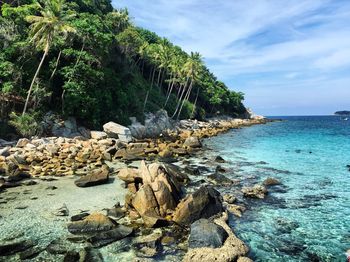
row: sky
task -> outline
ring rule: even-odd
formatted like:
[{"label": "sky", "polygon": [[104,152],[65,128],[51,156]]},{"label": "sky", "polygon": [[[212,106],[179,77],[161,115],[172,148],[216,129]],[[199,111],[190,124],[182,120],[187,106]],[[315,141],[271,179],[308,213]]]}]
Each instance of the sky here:
[{"label": "sky", "polygon": [[188,52],[197,51],[202,54],[209,69],[231,89],[245,93],[245,104],[259,114],[270,116],[277,115],[314,115],[331,114],[338,110],[350,110],[350,0],[238,0],[113,0],[114,8],[127,7],[134,23],[165,37]]}]

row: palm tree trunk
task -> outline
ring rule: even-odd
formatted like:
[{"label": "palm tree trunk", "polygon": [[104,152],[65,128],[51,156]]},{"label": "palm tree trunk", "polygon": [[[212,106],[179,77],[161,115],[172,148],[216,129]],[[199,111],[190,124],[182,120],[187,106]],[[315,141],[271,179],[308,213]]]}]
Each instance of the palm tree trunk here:
[{"label": "palm tree trunk", "polygon": [[178,114],[177,119],[179,119],[181,112],[183,108],[184,104],[189,98],[190,93],[192,89],[193,84],[193,80],[191,80],[191,82],[186,94],[183,100],[179,111],[178,110]]},{"label": "palm tree trunk", "polygon": [[187,78],[185,85],[184,85],[180,96],[178,100],[178,101],[174,114],[173,113],[172,118],[175,116],[178,111],[179,107],[180,107],[181,101],[185,92],[186,88],[186,87],[188,84],[188,82],[189,78]]},{"label": "palm tree trunk", "polygon": [[197,92],[194,104],[191,114],[191,117],[194,117],[194,113],[196,106],[196,104],[198,99],[199,93],[199,89],[200,89],[198,86],[197,91]]},{"label": "palm tree trunk", "polygon": [[29,89],[28,92],[26,100],[22,114],[23,116],[26,112],[27,108],[30,97],[33,87],[33,86],[38,75],[45,59],[48,53],[48,46],[45,50],[40,63],[37,69],[32,81]]},{"label": "palm tree trunk", "polygon": [[159,87],[160,83],[160,77],[162,73],[162,69],[160,69],[160,71],[158,73],[157,85],[159,88],[160,90],[160,85]]},{"label": "palm tree trunk", "polygon": [[54,70],[53,71],[50,77],[49,81],[51,81],[53,78],[58,66],[62,51],[60,50],[58,55]]},{"label": "palm tree trunk", "polygon": [[169,99],[175,83],[175,79],[173,79],[171,83],[170,89],[168,93],[167,94],[166,100],[163,107],[164,109],[167,104]]}]

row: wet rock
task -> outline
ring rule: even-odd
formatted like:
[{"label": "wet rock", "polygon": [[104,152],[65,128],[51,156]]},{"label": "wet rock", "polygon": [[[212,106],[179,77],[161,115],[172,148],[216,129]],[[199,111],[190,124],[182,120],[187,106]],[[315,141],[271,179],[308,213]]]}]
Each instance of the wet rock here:
[{"label": "wet rock", "polygon": [[55,186],[50,186],[46,187],[46,190],[55,190],[58,188]]},{"label": "wet rock", "polygon": [[62,240],[54,240],[46,247],[46,251],[51,254],[55,255],[60,254],[66,254],[69,249],[69,243],[67,243]]},{"label": "wet rock", "polygon": [[226,171],[227,170],[219,165],[217,167],[216,165],[215,173],[221,172],[219,173],[225,173]]},{"label": "wet rock", "polygon": [[281,217],[280,217],[275,220],[276,221],[275,226],[278,231],[284,234],[285,233],[290,234],[291,232],[299,227],[299,225],[296,221],[292,221],[288,219]]},{"label": "wet rock", "polygon": [[19,206],[15,207],[15,209],[24,210],[22,209],[26,209],[29,207],[24,205],[23,206]]},{"label": "wet rock", "polygon": [[75,184],[79,187],[86,187],[98,185],[103,184],[108,182],[109,176],[109,171],[108,167],[104,165],[104,166],[98,169],[91,171],[91,173],[83,177],[82,177],[75,181]]},{"label": "wet rock", "polygon": [[25,186],[30,186],[35,185],[38,183],[34,180],[24,180],[26,181],[22,181],[21,184]]},{"label": "wet rock", "polygon": [[214,161],[218,163],[225,163],[226,162],[225,159],[224,159],[220,156],[216,156]]},{"label": "wet rock", "polygon": [[223,197],[223,201],[229,204],[233,204],[236,200],[236,197],[234,195],[228,194],[224,194]]},{"label": "wet rock", "polygon": [[10,155],[10,151],[9,153],[10,147],[4,147],[6,148],[1,148],[0,151],[0,156],[2,156],[6,157]]},{"label": "wet rock", "polygon": [[103,128],[104,132],[107,133],[108,136],[112,138],[117,138],[123,142],[125,142],[127,143],[132,141],[132,138],[130,129],[121,125],[117,124],[113,122],[109,122],[105,124],[104,123]]},{"label": "wet rock", "polygon": [[100,140],[105,139],[107,138],[107,134],[105,132],[99,131],[90,131],[91,138],[93,139]]},{"label": "wet rock", "polygon": [[280,185],[281,183],[278,179],[271,177],[266,178],[263,182],[263,185],[267,186],[271,186]]},{"label": "wet rock", "polygon": [[116,223],[105,215],[98,213],[92,213],[92,214],[86,217],[82,220],[73,222],[68,224],[68,231],[73,234],[77,234],[94,233],[103,231],[107,231],[115,228],[116,227]]},{"label": "wet rock", "polygon": [[63,206],[52,212],[53,215],[58,216],[67,216],[69,215],[69,211],[66,205],[67,204],[63,204]]},{"label": "wet rock", "polygon": [[99,250],[91,247],[85,247],[84,249],[79,252],[80,258],[79,262],[104,262],[103,257]]},{"label": "wet rock", "polygon": [[125,211],[118,205],[115,206],[115,207],[108,209],[107,210],[107,216],[112,217],[112,218],[117,220],[121,218],[125,217]]},{"label": "wet rock", "polygon": [[192,224],[190,233],[189,242],[189,247],[192,248],[208,247],[217,248],[222,246],[228,235],[224,229],[220,226],[212,222],[207,219],[199,219]]},{"label": "wet rock", "polygon": [[165,219],[161,217],[159,217],[143,215],[142,218],[144,222],[145,227],[152,228],[164,227],[169,225],[169,222]]},{"label": "wet rock", "polygon": [[233,182],[231,179],[230,179],[226,177],[226,176],[216,172],[216,173],[209,175],[208,178],[213,184],[218,185],[224,186],[228,186],[234,183]]},{"label": "wet rock", "polygon": [[23,172],[19,170],[16,171],[7,178],[7,182],[18,182],[25,179],[31,178],[30,174],[29,174],[25,172]]},{"label": "wet rock", "polygon": [[65,255],[63,261],[64,262],[79,262],[80,256],[78,252],[74,251],[68,251]]},{"label": "wet rock", "polygon": [[89,242],[95,247],[101,247],[106,245],[124,238],[132,234],[133,230],[132,228],[124,226],[125,225],[117,225],[114,229],[107,231],[99,233],[88,239]]},{"label": "wet rock", "polygon": [[190,175],[194,176],[198,176],[200,175],[200,171],[198,167],[196,167],[186,166],[184,169],[185,172]]},{"label": "wet rock", "polygon": [[255,185],[252,187],[246,187],[242,188],[242,192],[245,197],[255,198],[264,199],[267,193],[267,189],[262,185]]},{"label": "wet rock", "polygon": [[1,241],[0,244],[0,256],[7,256],[12,255],[19,252],[26,250],[34,246],[34,244],[32,241],[28,240],[14,239],[16,240],[5,241]]},{"label": "wet rock", "polygon": [[228,211],[232,213],[233,214],[238,217],[242,217],[242,213],[246,210],[245,207],[238,205],[232,204],[228,204],[226,207]]},{"label": "wet rock", "polygon": [[5,183],[6,182],[4,178],[0,178],[0,191],[3,187],[4,189]]},{"label": "wet rock", "polygon": [[190,248],[184,257],[183,262],[201,261],[202,262],[213,262],[211,261],[221,262],[236,261],[240,257],[245,256],[249,250],[247,246],[238,238],[234,234],[226,222],[228,218],[227,214],[224,214],[221,218],[215,219],[214,222],[215,223],[223,228],[227,232],[228,236],[224,243],[221,247],[215,248],[206,247],[198,248]]},{"label": "wet rock", "polygon": [[213,188],[208,186],[208,187],[203,186],[192,194],[188,196],[180,202],[175,211],[173,217],[173,219],[176,223],[184,225],[185,224],[190,224],[197,220],[201,218],[208,218],[218,213],[223,211],[222,200],[219,192]]},{"label": "wet rock", "polygon": [[184,142],[183,146],[189,148],[200,148],[202,145],[198,137],[195,137],[194,136],[186,138],[185,142]]},{"label": "wet rock", "polygon": [[162,237],[162,231],[159,230],[155,230],[154,232],[148,235],[136,237],[133,242],[133,246],[138,250],[138,255],[140,255],[144,257],[152,257],[156,255],[159,249],[160,240]]},{"label": "wet rock", "polygon": [[33,247],[31,248],[30,248],[19,253],[19,256],[20,260],[32,259],[39,255],[44,249],[39,247]]}]

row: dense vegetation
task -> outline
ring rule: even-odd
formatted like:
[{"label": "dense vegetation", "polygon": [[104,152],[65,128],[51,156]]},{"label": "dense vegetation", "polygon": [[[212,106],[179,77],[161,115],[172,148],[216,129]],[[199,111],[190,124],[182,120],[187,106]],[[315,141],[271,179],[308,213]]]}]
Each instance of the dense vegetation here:
[{"label": "dense vegetation", "polygon": [[86,126],[97,127],[109,120],[127,124],[131,115],[142,119],[143,113],[165,108],[174,119],[192,117],[201,118],[215,114],[239,115],[245,111],[242,101],[244,94],[231,91],[207,69],[200,54],[196,53],[188,54],[167,40],[145,29],[136,27],[130,20],[127,9],[114,10],[109,0],[44,0],[40,1],[30,0],[16,0],[3,4],[1,8],[0,27],[0,112],[2,120],[11,116],[13,125],[32,124],[46,112],[50,110],[65,116],[74,116]]}]

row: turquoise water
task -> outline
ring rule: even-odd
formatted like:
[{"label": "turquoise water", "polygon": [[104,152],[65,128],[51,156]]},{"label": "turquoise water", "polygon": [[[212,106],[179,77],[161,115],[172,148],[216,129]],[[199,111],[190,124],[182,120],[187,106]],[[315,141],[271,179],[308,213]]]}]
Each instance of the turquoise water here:
[{"label": "turquoise water", "polygon": [[256,261],[346,261],[345,251],[350,248],[350,172],[346,166],[350,163],[350,121],[342,121],[338,116],[311,116],[309,117],[279,117],[287,121],[270,123],[231,131],[208,141],[207,145],[226,159],[231,160],[230,164],[234,171],[231,176],[242,178],[244,184],[252,184],[263,181],[267,177],[277,177],[284,185],[272,187],[268,196],[265,200],[252,200],[248,203],[250,207],[244,214],[243,219],[234,219],[233,226],[237,235],[243,239],[251,248],[251,257]]}]

